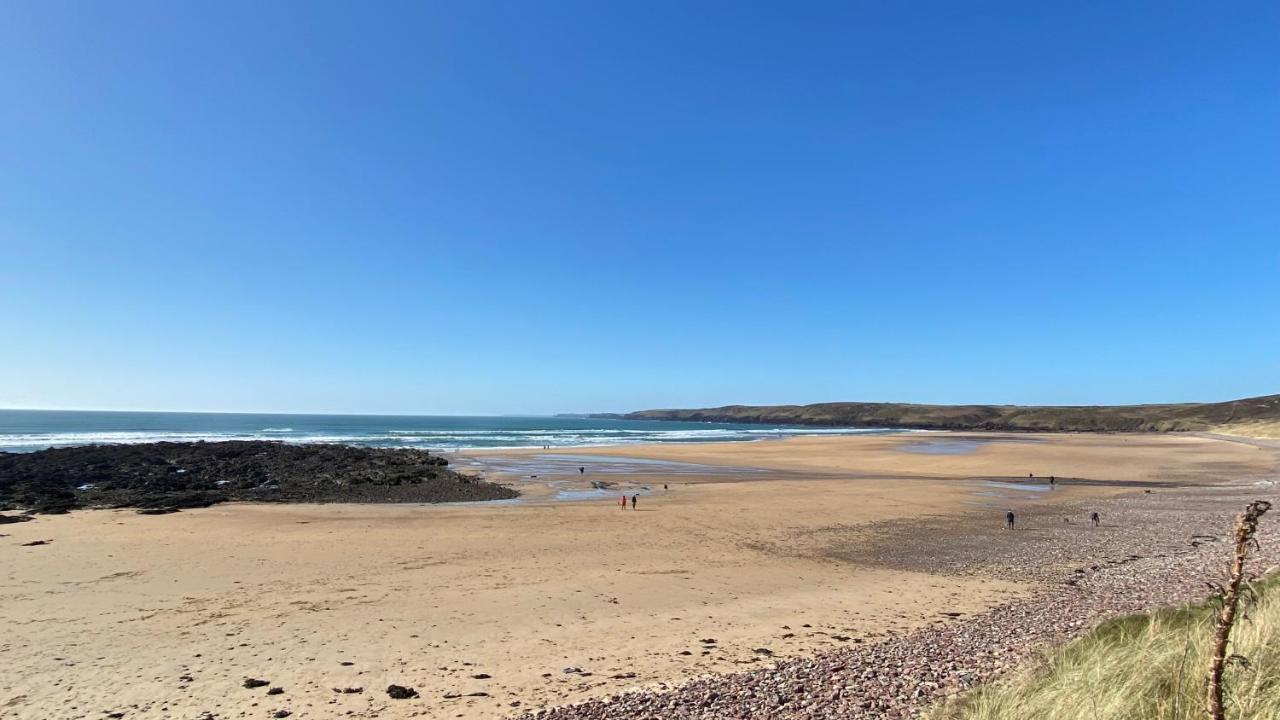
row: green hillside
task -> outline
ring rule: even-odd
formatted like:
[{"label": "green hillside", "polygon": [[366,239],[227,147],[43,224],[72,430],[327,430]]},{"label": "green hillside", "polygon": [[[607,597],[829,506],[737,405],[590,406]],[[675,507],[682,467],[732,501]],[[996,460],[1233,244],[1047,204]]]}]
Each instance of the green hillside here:
[{"label": "green hillside", "polygon": [[663,409],[634,412],[623,416],[629,419],[643,419],[852,427],[1008,431],[1073,432],[1144,432],[1211,431],[1263,437],[1280,437],[1280,394],[1218,403],[1155,404],[1122,406],[1013,406],[991,405],[924,405],[918,404],[841,402],[806,405],[758,406],[737,405],[703,409]]}]

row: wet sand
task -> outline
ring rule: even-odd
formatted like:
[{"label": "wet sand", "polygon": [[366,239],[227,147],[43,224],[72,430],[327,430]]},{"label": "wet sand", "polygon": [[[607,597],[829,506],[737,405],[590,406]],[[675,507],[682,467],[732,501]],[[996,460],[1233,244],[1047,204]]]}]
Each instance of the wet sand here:
[{"label": "wet sand", "polygon": [[[966,526],[937,520],[989,511],[997,524],[1006,504],[1031,517],[1055,504],[1136,491],[1111,482],[1210,485],[1274,469],[1273,451],[1238,443],[1186,436],[1018,436],[993,443],[988,436],[914,433],[896,436],[809,438],[766,442],[489,453],[486,474],[527,492],[522,502],[478,505],[226,505],[165,516],[89,510],[0,528],[0,659],[9,671],[0,678],[0,716],[19,718],[145,717],[156,718],[265,718],[282,709],[297,717],[492,717],[644,687],[661,688],[704,674],[731,672],[792,656],[868,641],[972,613],[1035,590],[1037,579],[1016,582],[976,573],[950,573],[922,564],[848,552],[860,529],[907,517],[925,517],[940,546]],[[547,465],[546,455],[624,459],[615,471],[578,475],[573,465]],[[1028,472],[1090,479],[1100,484],[1061,483],[1051,492],[1021,481]],[[561,491],[588,491],[592,479],[616,484],[600,500],[555,501]],[[971,443],[963,452],[917,452],[903,447],[923,440]],[[638,511],[618,510],[616,495],[644,489]],[[415,687],[419,699],[390,700],[384,690],[391,683]],[[264,678],[285,692],[241,688],[245,677]],[[626,458],[676,462],[636,468]]]},{"label": "wet sand", "polygon": [[[833,437],[799,437],[782,440],[739,443],[703,443],[619,446],[591,449],[592,454],[615,457],[632,457],[713,465],[764,468],[792,473],[807,472],[826,476],[960,478],[985,476],[1087,478],[1114,480],[1164,480],[1185,477],[1195,481],[1232,477],[1234,472],[1264,466],[1271,460],[1265,448],[1245,447],[1217,438],[1190,435],[1114,434],[1025,434],[913,432],[900,434]],[[512,454],[527,454],[531,451],[512,451]]]}]

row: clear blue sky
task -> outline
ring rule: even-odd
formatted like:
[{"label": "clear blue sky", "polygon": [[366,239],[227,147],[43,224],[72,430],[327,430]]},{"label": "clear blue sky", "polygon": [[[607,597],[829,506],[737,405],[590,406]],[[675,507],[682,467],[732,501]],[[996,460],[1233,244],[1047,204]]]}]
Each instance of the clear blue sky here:
[{"label": "clear blue sky", "polygon": [[1280,391],[1280,6],[1274,2],[978,2],[926,3],[848,2],[83,2],[9,0],[0,5],[0,406],[218,410],[503,413],[846,400],[1071,403],[1215,400]]}]

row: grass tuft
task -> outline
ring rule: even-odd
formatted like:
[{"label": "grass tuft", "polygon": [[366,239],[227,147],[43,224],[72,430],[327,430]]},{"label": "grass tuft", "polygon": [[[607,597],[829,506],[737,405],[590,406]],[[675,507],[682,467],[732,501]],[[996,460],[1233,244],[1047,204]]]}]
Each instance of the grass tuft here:
[{"label": "grass tuft", "polygon": [[[1000,683],[982,687],[930,713],[929,720],[1203,720],[1206,674],[1212,649],[1214,606],[1206,604],[1120,618],[1104,623],[1080,639],[1047,653],[1039,663]],[[1280,576],[1252,585],[1257,601],[1248,605],[1232,633],[1229,652],[1233,657],[1225,670],[1226,716],[1229,720],[1280,720]]]}]

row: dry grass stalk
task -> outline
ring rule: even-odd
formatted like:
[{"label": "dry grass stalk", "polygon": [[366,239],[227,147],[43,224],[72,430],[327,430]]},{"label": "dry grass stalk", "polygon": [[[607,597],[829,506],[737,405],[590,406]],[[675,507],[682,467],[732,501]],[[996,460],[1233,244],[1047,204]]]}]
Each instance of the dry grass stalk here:
[{"label": "dry grass stalk", "polygon": [[1223,700],[1223,673],[1227,659],[1227,651],[1231,632],[1234,625],[1239,604],[1241,587],[1244,580],[1244,567],[1248,552],[1255,542],[1254,538],[1260,517],[1272,507],[1270,502],[1259,500],[1251,502],[1237,518],[1234,536],[1234,555],[1227,587],[1218,589],[1221,606],[1216,616],[1214,626],[1214,636],[1207,687],[1206,710],[1210,720],[1226,720]]}]

